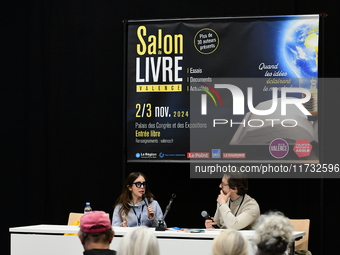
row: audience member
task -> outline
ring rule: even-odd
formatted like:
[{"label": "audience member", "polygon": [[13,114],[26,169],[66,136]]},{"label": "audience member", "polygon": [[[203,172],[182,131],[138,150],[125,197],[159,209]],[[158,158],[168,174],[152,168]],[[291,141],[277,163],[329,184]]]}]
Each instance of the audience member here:
[{"label": "audience member", "polygon": [[213,246],[212,251],[213,249],[213,255],[247,255],[248,253],[248,241],[245,236],[242,235],[242,234],[235,230],[229,229],[222,231],[213,241]]},{"label": "audience member", "polygon": [[83,246],[85,251],[82,253],[85,255],[115,255],[116,251],[109,249],[111,243],[114,236],[114,232],[112,228],[110,220],[108,216],[105,212],[101,211],[93,211],[83,215],[80,220],[80,229],[78,233],[78,236]]},{"label": "audience member", "polygon": [[145,226],[139,226],[126,233],[122,239],[120,243],[119,247],[117,251],[117,255],[159,255],[159,247],[157,239],[152,229]]},{"label": "audience member", "polygon": [[258,248],[256,255],[280,255],[285,254],[288,247],[294,240],[292,232],[293,232],[293,227],[288,218],[284,216],[281,212],[272,212],[260,216],[255,226],[255,233],[254,242]]}]

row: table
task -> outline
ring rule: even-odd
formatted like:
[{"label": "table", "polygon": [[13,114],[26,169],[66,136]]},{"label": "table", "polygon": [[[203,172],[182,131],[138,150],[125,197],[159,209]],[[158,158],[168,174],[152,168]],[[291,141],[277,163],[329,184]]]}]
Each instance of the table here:
[{"label": "table", "polygon": [[[65,233],[76,234],[79,230],[79,226],[55,225],[32,225],[34,226],[15,227],[9,229],[11,236],[11,255],[60,255],[71,255],[82,254],[83,248],[77,236],[71,235],[64,235]],[[211,254],[213,239],[223,230],[207,230],[203,233],[187,233],[183,231],[154,231],[159,243],[161,255],[188,255],[192,254],[199,255],[207,255]],[[122,237],[133,228],[114,227],[115,236],[110,246],[110,249],[117,250]],[[254,232],[253,230],[239,230],[251,242]],[[305,235],[305,232],[293,232],[295,238],[298,239]]]}]

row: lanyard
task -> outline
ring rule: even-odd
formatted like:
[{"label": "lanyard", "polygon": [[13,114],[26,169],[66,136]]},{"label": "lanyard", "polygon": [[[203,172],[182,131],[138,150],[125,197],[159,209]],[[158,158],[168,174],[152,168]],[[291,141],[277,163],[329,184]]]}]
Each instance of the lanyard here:
[{"label": "lanyard", "polygon": [[133,210],[135,215],[136,215],[138,227],[139,226],[141,225],[141,217],[144,207],[144,205],[142,205],[141,213],[138,215],[137,214],[134,207],[136,207],[134,205],[134,203],[132,208]]},{"label": "lanyard", "polygon": [[[244,196],[243,196],[241,201],[235,214],[235,218],[243,202],[244,198]],[[231,200],[229,200],[229,207],[230,209],[231,201]]]}]

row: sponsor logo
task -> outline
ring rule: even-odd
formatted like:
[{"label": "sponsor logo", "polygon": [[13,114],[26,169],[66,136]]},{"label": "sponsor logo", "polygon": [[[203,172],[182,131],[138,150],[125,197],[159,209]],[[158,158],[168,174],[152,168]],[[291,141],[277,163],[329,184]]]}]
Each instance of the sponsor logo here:
[{"label": "sponsor logo", "polygon": [[136,158],[146,159],[157,158],[157,153],[147,152],[143,152],[141,153],[137,153],[135,154]]},{"label": "sponsor logo", "polygon": [[306,139],[305,139],[296,140],[296,141],[294,145],[293,150],[299,158],[300,157],[305,157],[310,156],[310,154],[312,150],[313,147],[311,143]]},{"label": "sponsor logo", "polygon": [[219,149],[212,149],[212,156],[210,157],[215,158],[221,158],[221,150]]},{"label": "sponsor logo", "polygon": [[272,141],[269,146],[269,151],[272,156],[279,159],[282,158],[283,158],[288,154],[289,150],[289,145],[284,139],[278,138]]},{"label": "sponsor logo", "polygon": [[187,154],[187,158],[210,158],[210,153],[208,152],[188,152]]},{"label": "sponsor logo", "polygon": [[246,153],[223,153],[223,158],[246,158]]}]

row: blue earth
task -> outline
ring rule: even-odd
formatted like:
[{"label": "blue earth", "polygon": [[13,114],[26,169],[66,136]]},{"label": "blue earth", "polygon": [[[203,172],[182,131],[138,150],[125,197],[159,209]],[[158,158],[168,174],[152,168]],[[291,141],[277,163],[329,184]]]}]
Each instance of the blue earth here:
[{"label": "blue earth", "polygon": [[319,28],[318,23],[314,20],[304,20],[295,23],[287,32],[286,37],[285,47],[286,59],[289,65],[297,76],[299,78],[317,78],[318,74],[318,46]]}]

